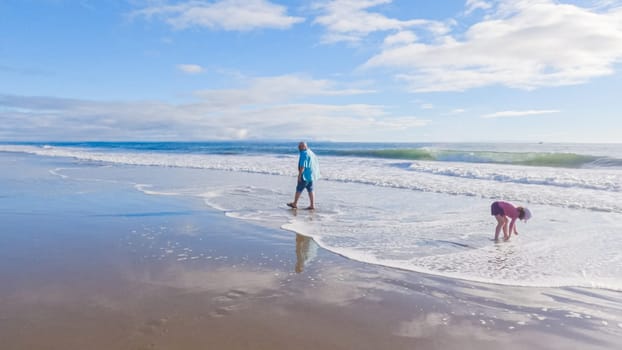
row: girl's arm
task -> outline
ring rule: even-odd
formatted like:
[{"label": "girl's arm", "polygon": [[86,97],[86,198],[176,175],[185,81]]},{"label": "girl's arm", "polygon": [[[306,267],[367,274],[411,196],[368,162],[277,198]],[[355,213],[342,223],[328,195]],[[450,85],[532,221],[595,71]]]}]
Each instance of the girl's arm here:
[{"label": "girl's arm", "polygon": [[512,218],[511,223],[510,221],[509,233],[511,237],[512,232],[516,233],[514,234],[519,234],[516,231],[516,222],[517,218]]}]

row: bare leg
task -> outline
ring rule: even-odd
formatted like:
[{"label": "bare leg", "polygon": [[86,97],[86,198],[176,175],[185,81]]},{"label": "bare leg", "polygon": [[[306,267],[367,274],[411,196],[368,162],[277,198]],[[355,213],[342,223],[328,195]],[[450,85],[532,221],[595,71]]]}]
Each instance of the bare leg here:
[{"label": "bare leg", "polygon": [[[495,217],[497,221],[497,225],[495,229],[495,236],[494,238],[496,242],[499,239],[499,235],[502,227],[504,227],[505,223],[505,217],[501,215],[495,215]],[[504,238],[505,236],[505,231],[504,233]]]},{"label": "bare leg", "polygon": [[508,233],[508,225],[509,219],[508,221],[507,217],[504,217],[503,234],[504,232],[504,240],[509,240],[510,236]]},{"label": "bare leg", "polygon": [[308,192],[310,203],[310,204],[308,208],[309,209],[314,209],[314,193],[311,191]]},{"label": "bare leg", "polygon": [[297,208],[297,203],[299,199],[302,192],[295,192],[295,194],[294,201],[292,203],[288,203],[287,205],[293,208]]}]

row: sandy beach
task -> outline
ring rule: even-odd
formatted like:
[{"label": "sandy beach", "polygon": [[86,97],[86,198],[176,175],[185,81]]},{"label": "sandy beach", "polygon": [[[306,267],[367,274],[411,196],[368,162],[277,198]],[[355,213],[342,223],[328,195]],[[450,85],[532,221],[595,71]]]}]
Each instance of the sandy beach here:
[{"label": "sandy beach", "polygon": [[622,88],[622,0],[464,0],[458,1],[356,0],[37,0],[0,0],[0,350],[299,350],[622,350],[622,125],[620,95]]},{"label": "sandy beach", "polygon": [[181,170],[153,167],[117,166],[107,180],[64,178],[57,169],[94,167],[102,164],[78,163],[69,159],[5,153],[0,155],[0,219],[2,223],[0,255],[0,340],[3,349],[506,349],[614,349],[622,346],[622,295],[617,291],[583,288],[535,288],[506,286],[462,281],[356,262],[321,249],[311,239],[282,229],[265,227],[225,216],[198,199],[176,196],[152,196],[136,190],[136,183],[131,180],[136,172],[173,180]]}]

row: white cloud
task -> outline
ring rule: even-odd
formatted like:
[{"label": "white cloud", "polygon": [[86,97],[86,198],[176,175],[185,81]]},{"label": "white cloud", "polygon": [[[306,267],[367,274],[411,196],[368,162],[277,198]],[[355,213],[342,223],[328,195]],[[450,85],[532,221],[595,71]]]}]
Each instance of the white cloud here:
[{"label": "white cloud", "polygon": [[604,8],[610,8],[621,7],[622,5],[622,1],[618,0],[592,0],[595,2],[594,7],[597,8],[603,9]]},{"label": "white cloud", "polygon": [[199,65],[193,64],[180,64],[176,65],[177,69],[185,73],[190,74],[198,74],[204,72],[204,68]]},{"label": "white cloud", "polygon": [[312,102],[313,97],[345,96],[370,92],[351,88],[338,88],[333,81],[317,80],[294,75],[250,79],[245,87],[237,89],[200,91],[196,93],[197,99],[194,103],[177,104],[149,101],[130,102],[77,100],[48,97],[39,97],[0,95],[0,138],[7,140],[206,140],[233,139],[271,139],[298,138],[353,141],[394,139],[397,132],[402,139],[407,137],[404,132],[427,125],[428,121],[413,116],[393,115],[387,106],[366,104],[332,104]]},{"label": "white cloud", "polygon": [[185,29],[191,27],[205,27],[211,29],[219,29],[231,31],[247,31],[264,28],[286,29],[297,23],[303,22],[305,18],[289,16],[286,14],[287,8],[265,0],[224,0],[213,2],[197,0],[173,5],[155,5],[136,11],[132,15],[150,18],[154,17],[161,18],[175,29]]},{"label": "white cloud", "polygon": [[[622,62],[622,7],[611,7],[601,11],[545,0],[497,1],[484,20],[471,26],[464,34],[438,36],[432,43],[417,42],[393,46],[385,46],[382,51],[364,64],[364,68],[388,68],[396,70],[396,77],[409,83],[413,91],[421,92],[438,91],[460,91],[483,86],[500,85],[514,88],[529,89],[550,86],[560,86],[584,83],[593,78],[614,74],[614,64]],[[474,7],[478,2],[469,2]]]},{"label": "white cloud", "polygon": [[395,34],[387,36],[384,41],[384,46],[389,47],[399,45],[409,44],[414,43],[417,39],[416,34],[411,31],[401,31]]},{"label": "white cloud", "polygon": [[490,9],[492,6],[490,2],[485,0],[467,0],[465,14],[469,14],[478,9],[484,9],[482,10]]},{"label": "white cloud", "polygon": [[296,75],[284,75],[280,76],[256,78],[249,81],[247,86],[239,89],[219,90],[209,90],[197,91],[195,95],[214,105],[221,106],[235,106],[253,104],[266,104],[283,102],[298,98],[309,96],[341,96],[362,94],[374,92],[370,90],[365,90],[348,88],[344,89],[337,89],[334,82],[326,80],[315,80],[307,77]]},{"label": "white cloud", "polygon": [[496,118],[515,117],[519,117],[535,115],[549,114],[558,113],[561,111],[557,110],[526,110],[524,111],[505,111],[497,112],[481,116],[483,118]]},{"label": "white cloud", "polygon": [[426,29],[439,34],[445,33],[449,30],[446,25],[440,22],[421,19],[416,19],[404,21],[387,17],[381,14],[368,11],[368,9],[384,4],[389,4],[393,0],[334,0],[325,2],[316,2],[312,7],[321,12],[313,22],[325,27],[327,32],[324,37],[324,42],[329,43],[344,41],[355,42],[360,40],[371,33],[381,31],[402,31],[408,28],[418,27]]},{"label": "white cloud", "polygon": [[277,106],[259,110],[249,111],[242,115],[234,114],[230,118],[239,118],[244,121],[255,120],[262,120],[261,125],[257,124],[254,131],[261,134],[261,138],[295,138],[304,133],[303,138],[326,140],[355,141],[394,140],[404,140],[408,139],[403,133],[410,130],[428,125],[429,121],[413,116],[399,116],[391,115],[384,106],[361,104],[339,105],[304,104],[291,104]]}]

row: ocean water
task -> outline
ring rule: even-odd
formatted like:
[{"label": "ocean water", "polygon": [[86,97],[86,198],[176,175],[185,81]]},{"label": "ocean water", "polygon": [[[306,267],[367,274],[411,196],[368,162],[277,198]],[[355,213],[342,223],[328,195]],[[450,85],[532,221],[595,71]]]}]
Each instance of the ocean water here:
[{"label": "ocean water", "polygon": [[[68,180],[103,179],[111,167],[145,166],[192,170],[195,177],[181,181],[175,179],[131,178],[136,189],[150,195],[198,196],[209,206],[231,217],[311,236],[321,247],[355,260],[452,278],[498,284],[546,287],[574,286],[622,290],[622,144],[401,144],[379,143],[310,143],[320,160],[323,178],[316,184],[317,211],[290,210],[284,205],[293,198],[297,159],[296,142],[118,143],[0,143],[0,152],[14,152],[75,159],[90,170],[86,172],[75,169],[50,169],[50,173]],[[492,242],[496,221],[490,215],[490,203],[500,199],[529,207],[534,216],[528,223],[518,222],[519,235],[506,242]],[[300,205],[305,206],[307,198],[304,193]]]}]

